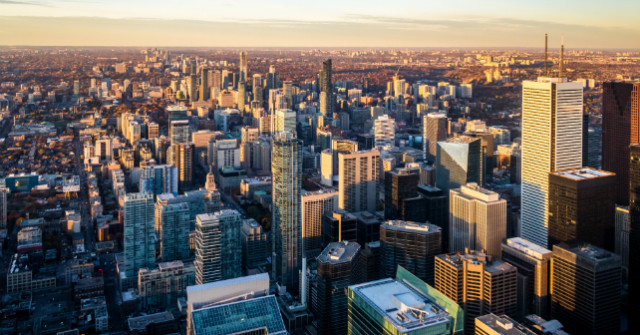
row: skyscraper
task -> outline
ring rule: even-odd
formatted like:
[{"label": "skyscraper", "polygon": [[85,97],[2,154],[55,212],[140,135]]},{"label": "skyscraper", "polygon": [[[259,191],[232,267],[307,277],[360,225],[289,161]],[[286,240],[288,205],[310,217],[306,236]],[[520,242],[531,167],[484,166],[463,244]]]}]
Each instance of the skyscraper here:
[{"label": "skyscraper", "polygon": [[151,268],[155,266],[155,242],[154,219],[154,208],[153,195],[144,193],[128,193],[124,195],[123,216],[123,234],[125,273],[127,277],[134,278],[140,268]]},{"label": "skyscraper", "polygon": [[196,284],[202,284],[215,281],[235,278],[242,276],[242,251],[241,236],[240,232],[242,224],[241,216],[237,211],[229,209],[225,209],[214,213],[202,214],[196,215],[196,257],[194,263],[196,270]]},{"label": "skyscraper", "polygon": [[366,210],[372,213],[376,212],[377,186],[379,175],[380,153],[375,150],[370,151],[360,151],[352,153],[338,153],[338,160],[339,188],[339,208],[350,212],[354,212]]},{"label": "skyscraper", "polygon": [[181,144],[188,143],[191,137],[190,134],[190,128],[188,120],[171,120],[169,126],[169,137],[172,145],[175,144]]},{"label": "skyscraper", "polygon": [[240,81],[238,84],[238,88],[237,95],[236,99],[237,107],[243,117],[245,114],[246,92],[246,85],[244,81]]},{"label": "skyscraper", "polygon": [[436,186],[446,192],[471,182],[482,184],[481,167],[482,160],[481,139],[465,136],[455,138],[451,138],[437,143],[436,166]]},{"label": "skyscraper", "polygon": [[159,254],[163,262],[167,262],[177,260],[182,260],[188,258],[190,253],[189,243],[188,245],[190,229],[190,218],[189,207],[187,203],[164,204],[158,201],[155,205],[155,228],[156,234],[160,242],[159,245],[160,249]]},{"label": "skyscraper", "polygon": [[502,245],[502,260],[514,266],[518,269],[518,309],[516,317],[520,318],[530,314],[535,314],[545,318],[549,317],[550,298],[549,291],[550,264],[552,255],[552,251],[518,237],[505,240]]},{"label": "skyscraper", "polygon": [[422,223],[398,220],[389,220],[380,225],[381,264],[383,277],[392,277],[396,272],[398,265],[403,267],[422,280],[432,285],[434,281],[434,257],[442,252],[441,245],[442,236],[440,227],[434,225],[428,222]]},{"label": "skyscraper", "polygon": [[292,110],[284,109],[278,109],[275,113],[273,120],[272,132],[278,132],[283,131],[296,132],[296,124],[297,122],[296,117],[296,112]]},{"label": "skyscraper", "polygon": [[516,313],[517,291],[517,269],[510,264],[480,252],[466,249],[464,253],[441,254],[435,257],[435,288],[446,296],[462,306],[464,310],[465,324],[464,329],[474,329],[474,318],[490,313],[512,315]]},{"label": "skyscraper", "polygon": [[[635,144],[630,146],[630,164],[629,168],[630,184],[629,207],[629,238],[628,242],[629,248],[629,273],[628,277],[629,287],[629,301],[639,301],[635,299],[640,299],[640,285],[636,284],[640,282],[640,258],[631,256],[632,255],[637,255],[637,251],[640,245],[640,144]],[[640,321],[635,318],[630,318],[629,327],[630,332],[635,332],[640,331]],[[630,315],[640,315],[640,304],[629,304],[630,310]]]},{"label": "skyscraper", "polygon": [[7,196],[9,193],[9,189],[7,188],[2,187],[1,189],[0,187],[0,230],[5,229],[7,229]]},{"label": "skyscraper", "polygon": [[552,317],[557,319],[564,324],[567,331],[572,334],[618,334],[620,330],[621,263],[619,256],[599,248],[586,244],[568,245],[569,244],[553,245],[553,256],[551,262],[551,309]]},{"label": "skyscraper", "polygon": [[[321,102],[321,113],[326,117],[332,118],[333,112],[333,95],[332,72],[332,63],[331,58],[327,60],[322,63],[322,69],[320,75],[320,85],[321,99],[325,100]],[[324,96],[321,94],[324,93]]]},{"label": "skyscraper", "polygon": [[282,286],[286,287],[287,291],[295,295],[299,292],[299,278],[302,265],[302,217],[300,200],[302,171],[302,144],[293,132],[284,131],[275,133],[272,144],[271,166],[272,178],[272,230],[273,238],[272,277]]},{"label": "skyscraper", "polygon": [[302,191],[301,201],[302,221],[302,229],[303,247],[304,253],[307,258],[311,258],[317,256],[322,250],[322,222],[324,215],[333,213],[338,207],[338,192],[334,190],[319,190],[310,192]]},{"label": "skyscraper", "polygon": [[192,185],[193,175],[193,148],[191,143],[186,143],[182,144],[172,144],[167,151],[167,163],[175,166],[178,171],[178,181],[179,189],[182,191],[189,189]]},{"label": "skyscraper", "polygon": [[549,215],[548,242],[549,246],[563,242],[573,242],[578,241],[585,242],[610,251],[614,251],[615,229],[615,216],[616,178],[614,174],[610,172],[588,168],[562,170],[553,172],[549,176]]},{"label": "skyscraper", "polygon": [[629,202],[629,167],[628,160],[630,153],[628,145],[640,143],[640,83],[606,82],[603,84],[602,109],[602,169],[616,174],[616,204],[627,206]]},{"label": "skyscraper", "polygon": [[322,224],[323,246],[327,246],[330,242],[351,241],[357,241],[357,218],[349,212],[339,209],[338,210],[325,214],[322,219]]},{"label": "skyscraper", "polygon": [[248,81],[247,80],[248,70],[247,56],[247,52],[245,51],[241,51],[239,55],[240,55],[239,68],[239,81],[244,82]]},{"label": "skyscraper", "polygon": [[398,219],[423,222],[427,220],[426,209],[426,205],[427,199],[418,193],[419,171],[407,168],[397,170],[385,172],[384,184],[385,188],[384,194],[385,198],[385,219],[389,220],[394,219]]},{"label": "skyscraper", "polygon": [[564,78],[551,78],[541,77],[536,81],[523,81],[522,116],[522,189],[521,218],[522,224],[521,231],[522,237],[543,247],[547,247],[549,172],[565,169],[580,167],[582,163],[582,115],[583,97],[582,84],[578,82],[569,82]]},{"label": "skyscraper", "polygon": [[478,250],[486,250],[487,255],[500,258],[501,242],[506,237],[507,215],[507,205],[506,200],[500,198],[498,193],[480,187],[475,183],[469,183],[458,188],[450,190],[450,217],[449,240],[450,252],[463,251],[467,248]]},{"label": "skyscraper", "polygon": [[200,101],[205,101],[209,100],[210,91],[209,84],[208,73],[209,75],[209,70],[205,68],[201,69],[200,91]]},{"label": "skyscraper", "polygon": [[333,242],[328,245],[317,258],[318,270],[316,293],[312,302],[318,317],[319,325],[318,329],[321,334],[347,334],[347,307],[348,301],[346,293],[347,286],[359,283],[361,278],[359,266],[360,246],[357,242]]},{"label": "skyscraper", "polygon": [[395,121],[387,115],[381,115],[375,120],[374,125],[375,146],[378,147],[378,146],[393,145],[395,144]]},{"label": "skyscraper", "polygon": [[423,116],[423,131],[422,135],[423,139],[423,143],[424,159],[429,161],[434,162],[437,154],[437,146],[438,142],[443,141],[447,138],[447,125],[448,121],[446,115],[443,113],[430,113]]}]

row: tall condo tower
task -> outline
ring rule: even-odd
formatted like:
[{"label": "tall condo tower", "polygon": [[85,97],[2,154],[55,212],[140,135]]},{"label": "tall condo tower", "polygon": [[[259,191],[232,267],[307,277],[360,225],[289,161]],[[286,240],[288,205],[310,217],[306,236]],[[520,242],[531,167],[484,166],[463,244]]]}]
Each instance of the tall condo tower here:
[{"label": "tall condo tower", "polygon": [[273,238],[272,277],[295,296],[298,292],[299,277],[302,266],[302,223],[301,202],[302,152],[302,144],[294,132],[284,131],[274,134],[271,160],[272,182],[272,226]]},{"label": "tall condo tower", "polygon": [[246,82],[247,80],[248,67],[247,62],[247,52],[245,51],[241,51],[240,54],[239,72],[240,76],[239,81]]}]

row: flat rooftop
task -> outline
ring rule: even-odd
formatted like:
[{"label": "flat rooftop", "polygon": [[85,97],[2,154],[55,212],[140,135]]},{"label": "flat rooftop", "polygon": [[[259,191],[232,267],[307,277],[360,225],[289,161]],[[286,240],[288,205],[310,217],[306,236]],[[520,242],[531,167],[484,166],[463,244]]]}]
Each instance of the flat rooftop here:
[{"label": "flat rooftop", "polygon": [[512,319],[504,315],[502,316],[498,316],[494,314],[487,314],[476,318],[476,324],[480,323],[484,325],[492,330],[497,334],[506,335],[534,335],[537,334]]},{"label": "flat rooftop", "polygon": [[393,279],[383,279],[381,280],[350,286],[351,290],[360,297],[390,324],[402,333],[406,333],[444,323],[452,322],[452,317],[430,297],[424,295],[403,282]]},{"label": "flat rooftop", "polygon": [[360,245],[355,242],[341,241],[343,242],[333,242],[328,244],[327,246],[317,258],[318,262],[328,263],[335,264],[349,262],[354,258],[360,249]]},{"label": "flat rooftop", "polygon": [[505,241],[506,245],[521,252],[539,259],[545,258],[545,256],[549,257],[552,253],[552,251],[520,237],[513,237],[515,238],[510,238]]},{"label": "flat rooftop", "polygon": [[610,172],[586,167],[581,168],[561,170],[552,172],[552,174],[556,175],[575,180],[581,180],[598,178],[602,177],[615,176],[615,173]]},{"label": "flat rooftop", "polygon": [[474,250],[470,250],[466,253],[456,253],[443,254],[434,256],[456,267],[462,266],[462,262],[466,262],[481,263],[485,264],[484,270],[490,273],[494,273],[495,274],[507,271],[515,270],[516,268],[512,265],[494,257],[485,254],[479,251]]},{"label": "flat rooftop", "polygon": [[132,318],[130,318],[127,320],[130,330],[145,330],[146,326],[150,324],[155,323],[169,322],[174,320],[173,314],[168,311],[158,313]]},{"label": "flat rooftop", "polygon": [[432,233],[441,232],[441,227],[435,225],[428,222],[422,223],[415,222],[411,221],[397,220],[387,220],[380,226],[390,230],[401,231],[418,233],[427,234]]}]

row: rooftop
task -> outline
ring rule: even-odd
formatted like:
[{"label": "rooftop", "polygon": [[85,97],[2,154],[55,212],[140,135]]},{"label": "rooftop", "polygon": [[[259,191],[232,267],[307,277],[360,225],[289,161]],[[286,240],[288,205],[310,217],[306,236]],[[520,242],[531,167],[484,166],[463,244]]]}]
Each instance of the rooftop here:
[{"label": "rooftop", "polygon": [[360,249],[360,245],[355,242],[341,241],[343,242],[333,242],[328,244],[327,246],[317,258],[318,262],[329,263],[333,264],[349,262],[355,257]]},{"label": "rooftop", "polygon": [[538,259],[548,258],[552,253],[552,251],[520,237],[514,237],[506,240],[504,244],[510,247],[528,255],[534,257]]},{"label": "rooftop", "polygon": [[581,180],[598,178],[600,177],[615,176],[615,173],[610,172],[602,170],[595,169],[587,167],[575,169],[569,169],[557,171],[550,173],[556,175],[575,180]]},{"label": "rooftop", "polygon": [[144,331],[147,325],[155,323],[169,322],[174,320],[173,314],[168,311],[163,312],[132,318],[130,318],[127,320],[130,330],[139,330]]},{"label": "rooftop", "polygon": [[501,316],[498,316],[494,314],[486,314],[476,318],[476,325],[479,323],[483,324],[493,330],[496,334],[507,335],[534,335],[537,334],[505,315]]},{"label": "rooftop", "polygon": [[390,324],[402,333],[406,333],[414,331],[418,329],[429,327],[439,324],[451,322],[451,316],[430,297],[421,293],[402,281],[391,279],[383,279],[381,280],[350,286],[350,288],[355,294],[361,298]]},{"label": "rooftop", "polygon": [[237,302],[200,309],[192,312],[192,320],[195,335],[226,334],[243,333],[251,330],[266,329],[266,334],[275,335],[283,335],[287,334],[275,296],[271,295]]},{"label": "rooftop", "polygon": [[391,230],[411,232],[420,233],[426,234],[431,233],[441,232],[441,227],[435,225],[428,222],[422,223],[415,222],[411,221],[397,220],[388,220],[383,223],[381,227]]},{"label": "rooftop", "polygon": [[436,257],[455,267],[462,266],[462,262],[470,262],[474,264],[484,264],[484,271],[495,274],[507,271],[517,271],[514,266],[499,259],[496,259],[491,256],[484,253],[484,252],[473,250],[468,250],[463,253],[458,252],[438,255]]}]

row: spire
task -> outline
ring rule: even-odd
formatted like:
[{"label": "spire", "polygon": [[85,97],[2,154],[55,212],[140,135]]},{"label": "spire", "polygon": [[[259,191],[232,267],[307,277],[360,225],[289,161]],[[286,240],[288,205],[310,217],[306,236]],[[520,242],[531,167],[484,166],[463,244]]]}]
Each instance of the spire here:
[{"label": "spire", "polygon": [[215,182],[215,177],[212,170],[213,166],[211,164],[209,167],[209,172],[206,177],[205,189],[210,192],[216,191],[217,189]]},{"label": "spire", "polygon": [[562,78],[564,74],[564,37],[562,37],[561,48],[560,54],[559,71],[559,78]]}]

